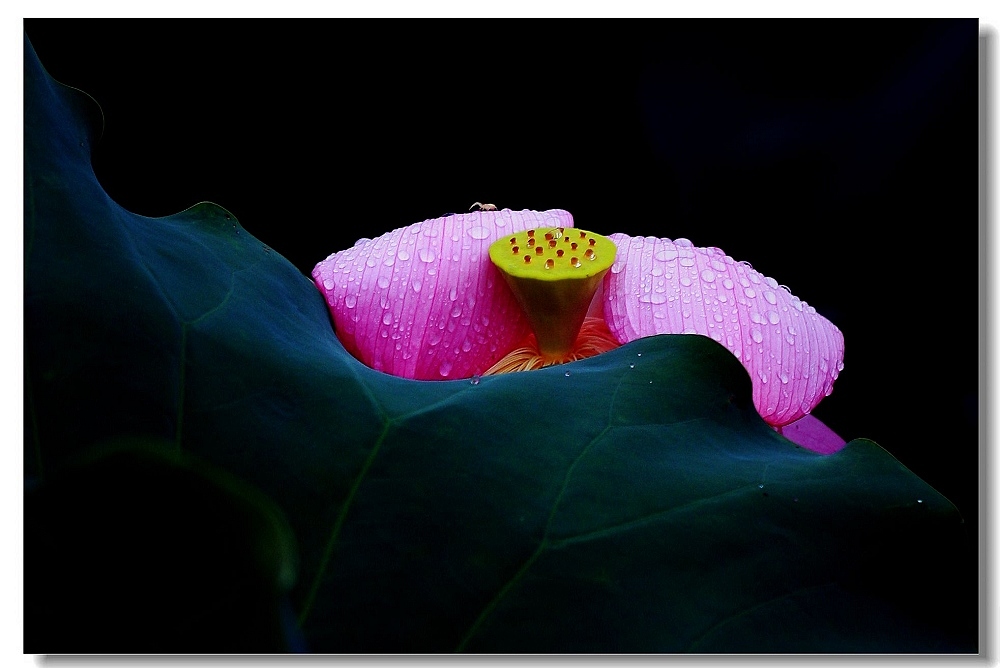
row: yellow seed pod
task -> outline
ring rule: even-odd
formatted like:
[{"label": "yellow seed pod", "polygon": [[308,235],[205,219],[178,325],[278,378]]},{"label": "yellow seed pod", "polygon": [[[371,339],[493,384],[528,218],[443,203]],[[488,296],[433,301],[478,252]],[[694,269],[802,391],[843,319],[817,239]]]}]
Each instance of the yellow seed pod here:
[{"label": "yellow seed pod", "polygon": [[614,261],[617,249],[614,243],[604,236],[577,228],[535,228],[502,237],[489,247],[490,258],[500,271],[523,309],[536,336],[540,352],[555,357],[565,354],[572,349],[598,285]]}]

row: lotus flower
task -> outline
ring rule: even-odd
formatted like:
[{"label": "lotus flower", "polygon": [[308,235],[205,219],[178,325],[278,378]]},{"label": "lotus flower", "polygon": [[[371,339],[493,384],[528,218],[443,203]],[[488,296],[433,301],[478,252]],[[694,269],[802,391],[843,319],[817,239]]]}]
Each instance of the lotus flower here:
[{"label": "lotus flower", "polygon": [[[338,336],[348,351],[367,366],[393,375],[418,380],[463,379],[490,372],[535,368],[600,353],[638,338],[660,334],[696,334],[710,337],[731,351],[751,376],[754,404],[764,420],[805,447],[829,454],[843,446],[845,441],[808,414],[828,394],[843,367],[844,339],[839,329],[782,285],[716,248],[696,248],[689,240],[629,236],[618,232],[607,237],[614,244],[600,253],[604,264],[585,281],[577,281],[586,295],[544,275],[543,243],[555,243],[539,238],[536,280],[515,275],[521,270],[498,268],[506,254],[530,268],[528,230],[559,230],[558,235],[574,227],[571,214],[563,210],[483,210],[431,219],[359,242],[318,262],[311,275],[325,298]],[[565,323],[556,338],[564,343],[548,343],[555,322]],[[536,284],[561,295],[538,297]],[[531,298],[517,285],[527,279]],[[566,312],[556,316],[555,298]],[[490,246],[504,250],[491,259]],[[572,230],[586,239],[587,232]]]}]

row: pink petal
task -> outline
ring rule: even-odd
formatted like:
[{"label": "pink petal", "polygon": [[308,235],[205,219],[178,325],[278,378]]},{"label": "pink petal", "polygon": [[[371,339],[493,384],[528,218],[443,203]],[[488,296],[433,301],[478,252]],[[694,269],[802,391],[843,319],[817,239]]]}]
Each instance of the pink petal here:
[{"label": "pink petal", "polygon": [[846,444],[845,440],[838,435],[824,423],[812,415],[805,415],[797,420],[780,428],[780,432],[783,436],[802,447],[821,454],[832,454],[842,449]]},{"label": "pink petal", "polygon": [[751,376],[754,403],[762,417],[771,425],[786,425],[807,414],[832,391],[833,383],[843,368],[844,338],[839,329],[773,279],[765,277],[744,262],[737,262],[717,248],[695,248],[688,239],[634,238],[621,233],[609,235],[618,247],[617,259],[604,280],[603,310],[611,332],[623,343],[649,335],[690,333],[708,336],[726,347],[740,360]]},{"label": "pink petal", "polygon": [[311,277],[326,299],[338,337],[348,351],[369,367],[400,377],[424,380],[466,378],[485,370],[513,348],[529,331],[528,323],[514,297],[488,256],[489,245],[502,236],[537,227],[573,227],[572,215],[562,210],[539,211],[506,209],[450,215],[399,228],[374,239],[362,239],[353,247],[333,254],[315,266]]}]

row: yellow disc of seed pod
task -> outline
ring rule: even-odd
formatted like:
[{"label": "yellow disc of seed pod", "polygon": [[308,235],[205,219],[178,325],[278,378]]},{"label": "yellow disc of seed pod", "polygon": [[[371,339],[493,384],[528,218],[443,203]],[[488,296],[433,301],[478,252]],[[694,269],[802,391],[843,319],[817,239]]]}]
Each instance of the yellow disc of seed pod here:
[{"label": "yellow disc of seed pod", "polygon": [[535,228],[502,237],[489,246],[490,259],[498,268],[520,304],[536,336],[540,350],[544,355],[560,356],[572,349],[597,287],[614,261],[617,249],[614,243],[604,236],[577,228]]}]

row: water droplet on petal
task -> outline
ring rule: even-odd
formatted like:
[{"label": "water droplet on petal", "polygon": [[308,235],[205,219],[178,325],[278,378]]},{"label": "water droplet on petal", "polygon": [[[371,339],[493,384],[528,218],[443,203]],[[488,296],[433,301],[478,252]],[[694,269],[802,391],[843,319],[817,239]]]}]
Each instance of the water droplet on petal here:
[{"label": "water droplet on petal", "polygon": [[768,322],[771,324],[778,324],[780,321],[780,317],[778,313],[774,311],[768,311],[767,316]]},{"label": "water droplet on petal", "polygon": [[422,248],[418,250],[418,258],[422,261],[426,263],[433,262],[435,258],[435,254],[431,249],[427,248]]},{"label": "water droplet on petal", "polygon": [[331,278],[327,278],[323,280],[323,282],[324,287],[328,290],[332,290],[335,286],[335,281]]},{"label": "water droplet on petal", "polygon": [[409,253],[405,250],[399,250],[397,253],[397,258],[402,261],[406,261],[410,259]]},{"label": "water droplet on petal", "polygon": [[390,281],[388,277],[383,275],[378,277],[377,282],[378,287],[384,289],[388,288]]},{"label": "water droplet on petal", "polygon": [[418,293],[420,292],[422,287],[422,282],[418,279],[416,279],[412,281],[411,286],[414,291],[414,292]]},{"label": "water droplet on petal", "polygon": [[447,377],[452,369],[453,365],[451,361],[446,360],[441,363],[439,370],[439,374],[443,377]]},{"label": "water droplet on petal", "polygon": [[777,302],[775,294],[771,291],[764,291],[763,295],[766,301],[774,306]]},{"label": "water droplet on petal", "polygon": [[392,314],[390,311],[386,311],[383,315],[382,320],[383,324],[386,325],[390,325],[392,322]]},{"label": "water droplet on petal", "polygon": [[751,336],[754,342],[761,343],[763,339],[763,336],[759,329],[755,328],[751,330]]},{"label": "water droplet on petal", "polygon": [[745,295],[749,298],[754,298],[756,297],[756,293],[752,288],[748,287],[744,290]]},{"label": "water droplet on petal", "polygon": [[478,227],[473,227],[468,230],[468,235],[474,239],[480,240],[487,239],[490,235],[490,231],[486,227],[476,226]]},{"label": "water droplet on petal", "polygon": [[659,261],[670,261],[676,259],[678,255],[677,251],[673,249],[665,249],[659,251],[654,254],[654,258]]},{"label": "water droplet on petal", "polygon": [[715,273],[708,269],[706,269],[701,272],[701,276],[702,280],[708,283],[714,282],[715,278]]}]

